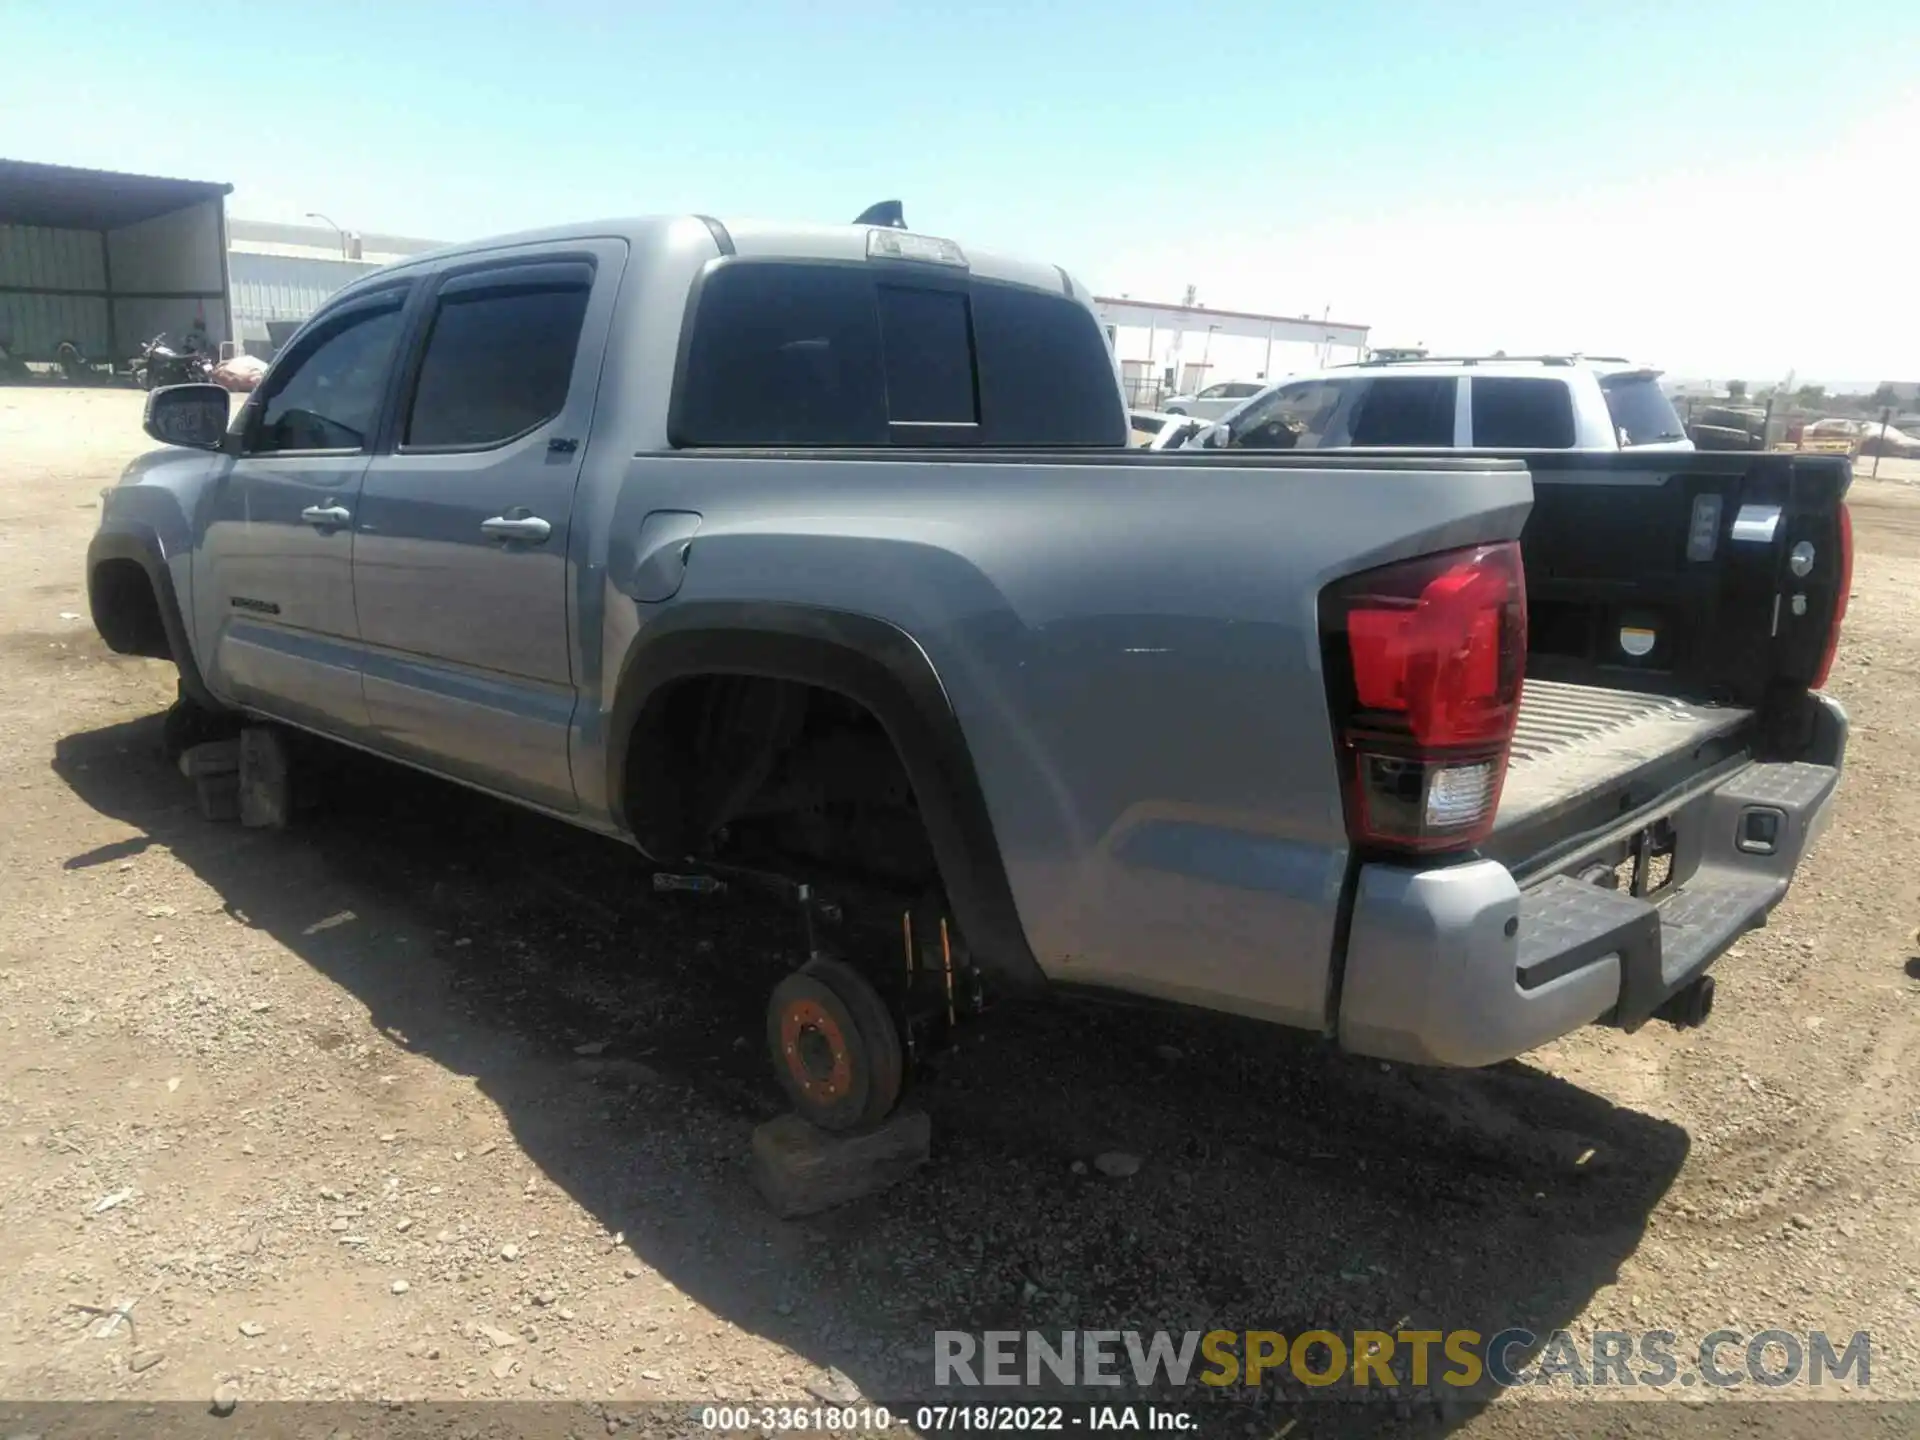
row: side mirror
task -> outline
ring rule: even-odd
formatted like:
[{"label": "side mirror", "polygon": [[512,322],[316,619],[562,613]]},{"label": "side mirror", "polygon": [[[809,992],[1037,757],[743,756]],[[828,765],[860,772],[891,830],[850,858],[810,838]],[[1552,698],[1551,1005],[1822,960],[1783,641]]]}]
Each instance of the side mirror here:
[{"label": "side mirror", "polygon": [[229,419],[230,395],[224,388],[214,384],[192,383],[159,388],[149,393],[146,402],[143,426],[147,434],[161,443],[216,451],[222,448]]},{"label": "side mirror", "polygon": [[1199,445],[1204,448],[1228,448],[1231,437],[1231,428],[1226,422],[1216,422],[1199,437]]}]

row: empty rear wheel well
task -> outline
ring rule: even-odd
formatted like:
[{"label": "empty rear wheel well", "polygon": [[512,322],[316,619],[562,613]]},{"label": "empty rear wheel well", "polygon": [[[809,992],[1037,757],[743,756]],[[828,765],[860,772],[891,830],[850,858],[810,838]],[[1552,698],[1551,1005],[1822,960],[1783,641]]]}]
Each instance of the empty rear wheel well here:
[{"label": "empty rear wheel well", "polygon": [[904,761],[880,720],[864,705],[830,688],[786,679],[734,674],[698,674],[670,681],[648,698],[630,734],[621,797],[628,826],[643,849],[664,863],[715,858],[778,869],[783,855],[915,890],[939,879],[931,842]]},{"label": "empty rear wheel well", "polygon": [[155,588],[143,565],[133,559],[111,558],[97,562],[90,575],[89,596],[93,623],[108,647],[116,653],[174,660]]}]

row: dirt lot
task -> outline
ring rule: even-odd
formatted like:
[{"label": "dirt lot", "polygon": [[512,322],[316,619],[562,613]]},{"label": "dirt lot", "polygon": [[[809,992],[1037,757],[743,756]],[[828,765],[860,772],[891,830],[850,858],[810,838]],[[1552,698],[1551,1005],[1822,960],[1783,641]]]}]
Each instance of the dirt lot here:
[{"label": "dirt lot", "polygon": [[[171,667],[109,655],[87,622],[81,565],[100,490],[144,443],[133,393],[0,390],[0,1112],[0,1396],[195,1400],[231,1381],[243,1402],[294,1397],[806,1400],[828,1371],[882,1399],[924,1390],[935,1328],[1472,1328],[1871,1329],[1876,1393],[1920,1395],[1920,1126],[1914,1106],[1920,817],[1920,487],[1856,485],[1857,585],[1835,685],[1856,720],[1841,811],[1788,903],[1720,967],[1719,1011],[1705,1031],[1586,1032],[1514,1066],[1441,1076],[1351,1061],[1279,1034],[1120,1012],[1028,1011],[980,1027],[930,1090],[937,1153],[916,1180],[811,1222],[770,1219],[744,1176],[747,1134],[780,1107],[761,1057],[761,1007],[794,927],[752,903],[653,896],[629,853],[394,769],[343,762],[322,812],[286,836],[202,823],[185,782],[156,757]],[[1516,1432],[1524,1404],[1395,1416],[1472,1435]],[[1108,1180],[1083,1162],[1116,1147],[1143,1159],[1136,1176]],[[1690,1405],[1638,1410],[1643,1428],[1685,1430]],[[102,1311],[126,1303],[132,1319],[101,1339]]]}]

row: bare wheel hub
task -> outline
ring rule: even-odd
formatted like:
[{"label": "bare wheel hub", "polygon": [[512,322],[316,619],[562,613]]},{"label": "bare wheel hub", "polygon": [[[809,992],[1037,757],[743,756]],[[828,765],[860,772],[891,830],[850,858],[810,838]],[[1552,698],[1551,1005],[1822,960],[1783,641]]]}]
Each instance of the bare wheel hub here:
[{"label": "bare wheel hub", "polygon": [[783,1058],[794,1080],[810,1099],[829,1101],[845,1097],[852,1088],[852,1067],[846,1038],[833,1016],[812,999],[796,998],[785,1007],[780,1021]]}]

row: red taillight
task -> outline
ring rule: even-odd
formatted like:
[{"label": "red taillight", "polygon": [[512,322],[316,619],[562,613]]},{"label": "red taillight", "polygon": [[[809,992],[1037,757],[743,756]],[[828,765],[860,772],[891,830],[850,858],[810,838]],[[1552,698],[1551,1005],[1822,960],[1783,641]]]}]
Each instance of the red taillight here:
[{"label": "red taillight", "polygon": [[1322,603],[1328,682],[1337,735],[1346,758],[1349,831],[1357,842],[1421,851],[1466,847],[1482,841],[1493,827],[1517,713],[1526,651],[1524,571],[1519,545],[1508,542],[1429,556],[1364,573],[1330,587]]},{"label": "red taillight", "polygon": [[1843,500],[1839,508],[1838,522],[1839,536],[1838,586],[1828,635],[1812,688],[1820,689],[1826,684],[1837,653],[1842,624],[1848,608],[1853,574],[1853,534],[1849,509]]}]

